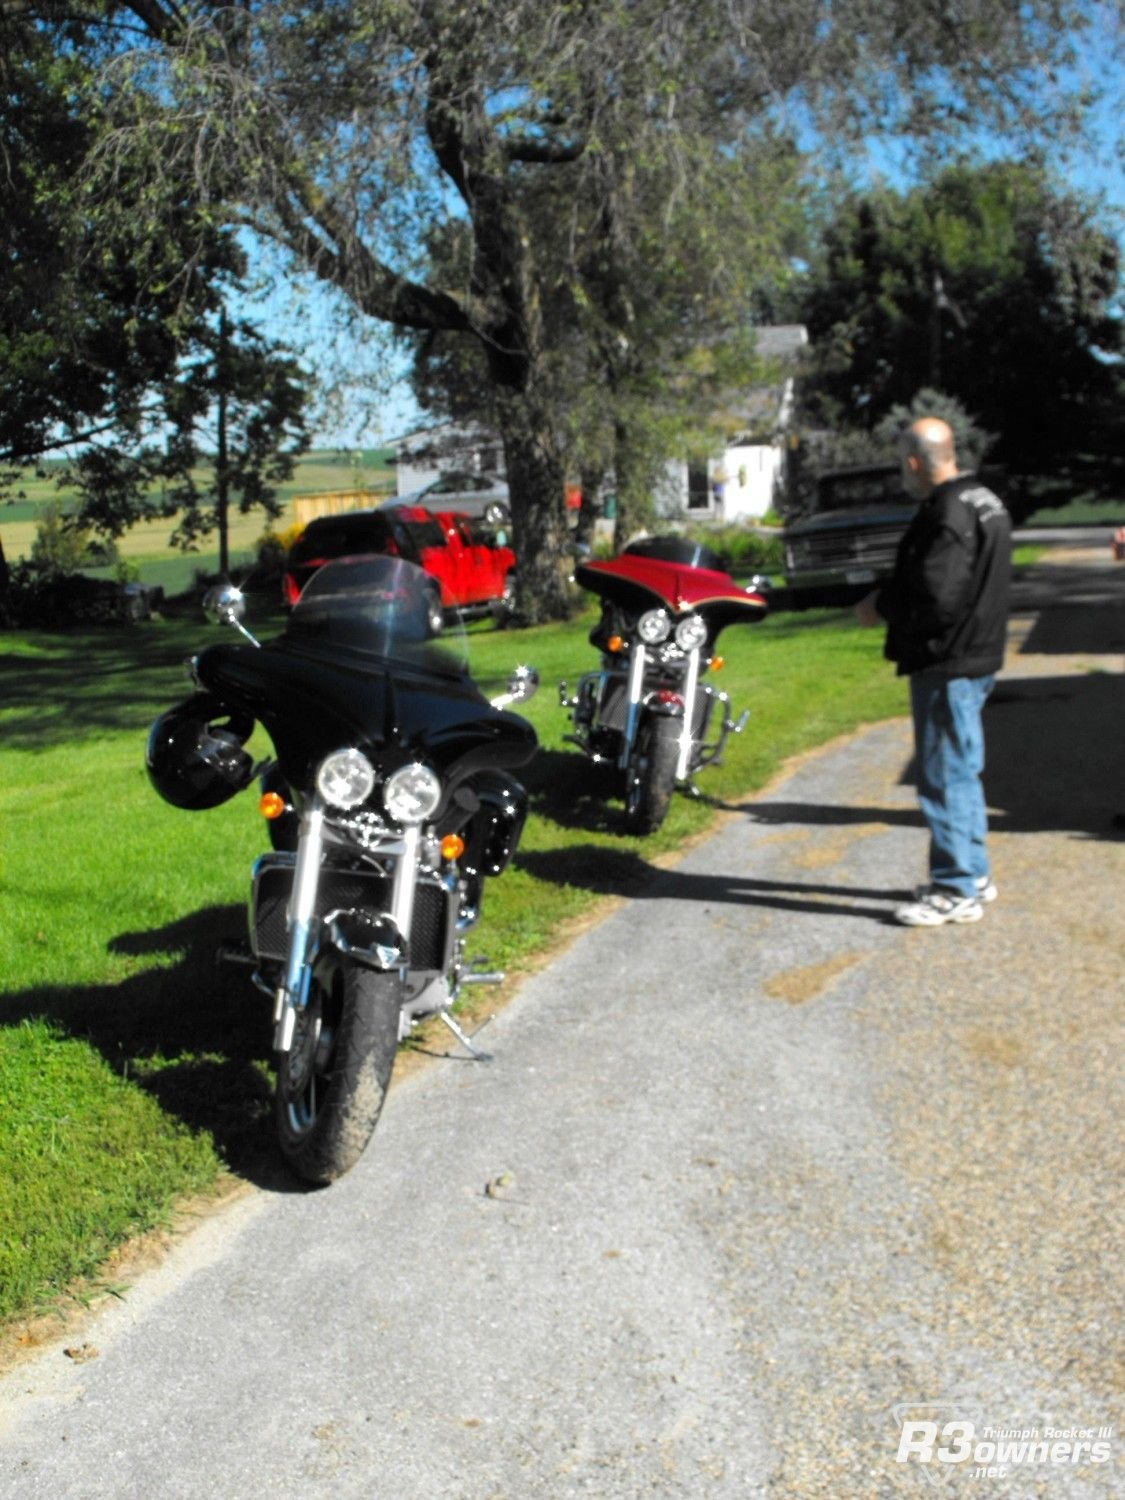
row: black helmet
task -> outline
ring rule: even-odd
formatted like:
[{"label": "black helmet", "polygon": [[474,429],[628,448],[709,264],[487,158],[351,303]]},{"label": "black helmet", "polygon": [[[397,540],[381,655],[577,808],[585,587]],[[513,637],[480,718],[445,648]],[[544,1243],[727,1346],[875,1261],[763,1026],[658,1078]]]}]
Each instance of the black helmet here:
[{"label": "black helmet", "polygon": [[162,714],[151,727],[146,752],[146,766],[151,782],[162,797],[173,805],[190,811],[217,807],[248,785],[252,778],[253,761],[243,747],[254,727],[253,718],[232,712],[211,694],[198,693]]}]

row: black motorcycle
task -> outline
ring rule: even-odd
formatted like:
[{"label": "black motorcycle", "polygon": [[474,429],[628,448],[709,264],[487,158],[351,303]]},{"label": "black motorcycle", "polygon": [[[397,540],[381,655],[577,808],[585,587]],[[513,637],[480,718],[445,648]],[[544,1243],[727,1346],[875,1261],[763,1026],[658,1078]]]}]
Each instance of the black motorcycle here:
[{"label": "black motorcycle", "polygon": [[[469,676],[464,633],[453,626],[433,637],[425,573],[401,559],[367,556],[328,563],[309,580],[280,637],[261,645],[244,627],[245,599],[229,585],[208,595],[209,613],[242,632],[245,642],[209,646],[190,662],[196,693],[158,718],[149,735],[146,766],[158,793],[178,808],[217,807],[259,777],[272,848],[256,861],[252,874],[248,945],[228,945],[221,956],[247,965],[257,986],[274,998],[276,1122],[281,1151],[301,1179],[325,1184],[348,1170],[362,1154],[379,1118],[399,1042],[422,1016],[439,1015],[473,1054],[481,1056],[451,1013],[461,985],[502,980],[465,962],[464,935],[478,920],[484,879],[503,872],[517,845],[527,813],[527,794],[510,772],[529,761],[538,746],[533,728],[506,707],[532,695],[539,679],[531,669],[517,668],[504,695],[489,703]],[[276,756],[256,766],[245,746],[257,722],[268,732]]]},{"label": "black motorcycle", "polygon": [[640,539],[610,561],[580,563],[574,575],[579,585],[601,597],[602,613],[589,638],[602,654],[600,669],[584,674],[573,697],[565,680],[559,687],[560,704],[571,711],[575,732],[566,736],[594,762],[620,771],[627,830],[638,835],[652,833],[663,823],[677,783],[695,792],[693,777],[703,766],[719,763],[728,735],[742,732],[749,712],[732,721],[728,695],[704,679],[723,665],[714,647],[721,631],[730,624],[759,621],[767,614],[766,580],[755,580],[750,588],[741,588],[709,549],[675,536]]}]

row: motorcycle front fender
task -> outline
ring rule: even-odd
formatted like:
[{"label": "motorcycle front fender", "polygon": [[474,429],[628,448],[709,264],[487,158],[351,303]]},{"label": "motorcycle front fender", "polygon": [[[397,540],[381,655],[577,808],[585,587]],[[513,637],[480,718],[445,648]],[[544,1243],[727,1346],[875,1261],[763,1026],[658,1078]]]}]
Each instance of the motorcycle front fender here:
[{"label": "motorcycle front fender", "polygon": [[649,717],[671,718],[675,719],[682,718],[684,714],[684,705],[682,701],[662,700],[654,695],[645,703],[642,716],[641,723]]},{"label": "motorcycle front fender", "polygon": [[363,967],[385,972],[401,968],[406,961],[407,943],[394,920],[386,915],[377,915],[356,909],[333,912],[320,925],[319,939],[307,962],[312,963],[323,949],[330,946],[350,961]]}]

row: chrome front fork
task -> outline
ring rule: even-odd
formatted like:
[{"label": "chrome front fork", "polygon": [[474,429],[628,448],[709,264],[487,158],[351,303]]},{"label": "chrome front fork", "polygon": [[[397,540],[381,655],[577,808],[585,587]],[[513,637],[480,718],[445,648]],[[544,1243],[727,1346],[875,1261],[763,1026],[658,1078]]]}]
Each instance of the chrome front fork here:
[{"label": "chrome front fork", "polygon": [[[311,972],[320,941],[320,920],[316,915],[318,890],[324,850],[324,807],[317,799],[306,808],[302,820],[290,899],[287,910],[288,952],[284,978],[276,991],[274,1010],[274,1049],[286,1054],[292,1046],[297,1014],[307,1006]],[[419,858],[421,828],[412,827],[382,852],[397,856],[394,869],[390,914],[399,934],[407,938],[411,931]]]},{"label": "chrome front fork", "polygon": [[700,673],[700,652],[698,648],[689,652],[687,656],[686,671],[682,692],[684,707],[676,774],[677,781],[686,781],[689,777],[692,766],[693,734],[695,719],[695,705]]},{"label": "chrome front fork", "polygon": [[[683,701],[683,715],[676,772],[677,781],[688,780],[692,767],[695,712],[694,706],[699,686],[701,656],[698,648],[687,653],[684,678],[681,690]],[[626,769],[631,759],[644,700],[644,679],[647,662],[645,647],[638,645],[634,647],[630,662],[628,685],[628,714],[620,765]]]},{"label": "chrome front fork", "polygon": [[639,725],[643,696],[644,677],[647,661],[645,646],[637,642],[633,647],[630,657],[627,690],[627,713],[622,746],[618,764],[621,769],[628,769]]},{"label": "chrome front fork", "polygon": [[274,1049],[286,1054],[291,1048],[297,1012],[306,1006],[311,966],[313,927],[323,847],[324,808],[317,800],[307,808],[302,817],[293,882],[287,914],[289,945],[285,976],[276,993],[274,1016]]}]

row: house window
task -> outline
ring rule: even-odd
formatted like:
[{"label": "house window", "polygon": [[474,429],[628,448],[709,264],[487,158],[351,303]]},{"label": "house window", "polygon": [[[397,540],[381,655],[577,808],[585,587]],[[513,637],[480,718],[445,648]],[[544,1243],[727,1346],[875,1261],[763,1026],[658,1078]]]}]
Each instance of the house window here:
[{"label": "house window", "polygon": [[709,509],[711,505],[711,496],[708,472],[706,463],[688,463],[688,509]]}]

